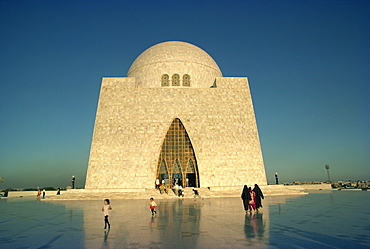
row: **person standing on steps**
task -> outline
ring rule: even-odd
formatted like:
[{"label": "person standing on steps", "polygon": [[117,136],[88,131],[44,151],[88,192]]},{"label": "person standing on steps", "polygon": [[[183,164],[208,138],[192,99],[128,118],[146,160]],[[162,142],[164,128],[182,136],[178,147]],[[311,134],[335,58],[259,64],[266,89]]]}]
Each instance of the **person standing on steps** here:
[{"label": "person standing on steps", "polygon": [[102,211],[103,211],[105,224],[104,229],[106,229],[108,224],[108,229],[110,229],[110,224],[108,219],[110,211],[111,209],[112,211],[112,208],[110,204],[110,200],[109,199],[105,199],[104,202],[104,206],[103,204]]},{"label": "person standing on steps", "polygon": [[156,189],[159,189],[160,185],[160,182],[158,178],[156,180]]},{"label": "person standing on steps", "polygon": [[163,194],[165,192],[165,188],[164,184],[160,184],[159,188],[160,192],[160,194]]}]

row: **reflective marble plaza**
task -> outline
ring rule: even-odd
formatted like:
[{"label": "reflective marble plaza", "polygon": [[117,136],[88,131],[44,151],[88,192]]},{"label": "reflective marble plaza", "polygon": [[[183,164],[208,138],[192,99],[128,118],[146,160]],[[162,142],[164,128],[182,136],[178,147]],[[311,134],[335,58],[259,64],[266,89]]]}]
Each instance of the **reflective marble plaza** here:
[{"label": "reflective marble plaza", "polygon": [[263,207],[260,213],[245,214],[240,198],[187,199],[165,200],[157,200],[157,217],[152,217],[149,210],[149,200],[111,200],[112,210],[110,217],[111,230],[103,230],[104,222],[101,207],[104,201],[70,201],[50,202],[38,201],[32,197],[0,199],[0,248],[370,248],[370,213],[369,209],[370,193],[365,191],[317,191],[304,196],[294,197],[267,197],[263,202]]}]

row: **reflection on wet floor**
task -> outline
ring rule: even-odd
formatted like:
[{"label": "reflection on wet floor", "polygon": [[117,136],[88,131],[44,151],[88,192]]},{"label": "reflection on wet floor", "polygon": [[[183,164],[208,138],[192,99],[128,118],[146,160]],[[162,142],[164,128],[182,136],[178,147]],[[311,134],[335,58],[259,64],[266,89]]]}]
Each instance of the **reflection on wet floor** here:
[{"label": "reflection on wet floor", "polygon": [[103,201],[73,201],[47,202],[37,201],[33,198],[12,198],[0,200],[0,248],[247,248],[367,248],[370,243],[369,226],[370,212],[368,208],[370,201],[368,192],[358,191],[325,191],[297,197],[268,197],[263,202],[263,207],[259,213],[244,213],[241,198],[232,198],[196,199],[156,200],[158,207],[156,216],[152,216],[149,209],[149,200],[111,200],[112,209],[110,217],[111,230],[104,230],[104,219],[101,210]]}]

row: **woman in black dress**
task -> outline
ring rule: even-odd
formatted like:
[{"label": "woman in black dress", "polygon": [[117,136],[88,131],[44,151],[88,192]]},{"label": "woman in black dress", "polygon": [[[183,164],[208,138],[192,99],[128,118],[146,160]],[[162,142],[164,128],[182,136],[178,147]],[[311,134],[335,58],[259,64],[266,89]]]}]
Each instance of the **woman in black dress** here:
[{"label": "woman in black dress", "polygon": [[249,202],[251,199],[251,198],[248,187],[246,186],[248,185],[244,185],[243,191],[242,192],[241,197],[243,201],[244,209],[246,212],[246,213],[248,212],[248,208]]},{"label": "woman in black dress", "polygon": [[262,207],[261,197],[263,200],[264,198],[263,194],[261,190],[257,184],[255,184],[255,186],[253,190],[255,192],[256,196],[256,201],[255,199],[256,205],[256,209],[257,211],[259,210],[257,209]]}]

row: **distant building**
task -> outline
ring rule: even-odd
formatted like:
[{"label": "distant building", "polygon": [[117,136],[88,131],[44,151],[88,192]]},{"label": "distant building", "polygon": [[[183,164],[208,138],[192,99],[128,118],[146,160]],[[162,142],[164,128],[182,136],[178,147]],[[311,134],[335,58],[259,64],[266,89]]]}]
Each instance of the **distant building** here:
[{"label": "distant building", "polygon": [[349,180],[345,181],[341,180],[342,181],[333,181],[332,185],[334,189],[335,188],[361,188],[366,189],[370,187],[370,181],[359,181],[361,180],[355,181]]},{"label": "distant building", "polygon": [[259,185],[267,185],[265,171],[252,101],[247,77],[224,77],[216,62],[203,49],[185,42],[172,41],[160,43],[149,48],[137,57],[129,69],[126,77],[103,78],[101,88],[94,129],[86,180],[85,189],[133,189],[154,188],[156,179],[170,183],[176,181],[184,186],[221,188],[226,186]]}]

